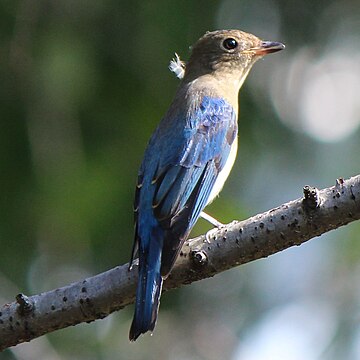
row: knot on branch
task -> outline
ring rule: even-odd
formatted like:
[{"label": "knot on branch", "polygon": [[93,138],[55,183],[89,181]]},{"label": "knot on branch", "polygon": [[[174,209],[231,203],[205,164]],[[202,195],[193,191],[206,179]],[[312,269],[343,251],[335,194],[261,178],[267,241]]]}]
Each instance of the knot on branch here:
[{"label": "knot on branch", "polygon": [[26,315],[30,313],[34,310],[34,305],[30,299],[29,298],[29,297],[21,293],[17,295],[16,296],[15,298],[18,305],[17,309],[18,313],[22,316]]},{"label": "knot on branch", "polygon": [[306,184],[303,188],[303,195],[304,193],[303,204],[305,210],[314,210],[320,206],[320,200],[318,188],[307,185]]},{"label": "knot on branch", "polygon": [[205,252],[201,250],[199,251],[192,251],[192,257],[195,264],[199,266],[199,265],[202,266],[206,265],[208,261],[208,258]]}]

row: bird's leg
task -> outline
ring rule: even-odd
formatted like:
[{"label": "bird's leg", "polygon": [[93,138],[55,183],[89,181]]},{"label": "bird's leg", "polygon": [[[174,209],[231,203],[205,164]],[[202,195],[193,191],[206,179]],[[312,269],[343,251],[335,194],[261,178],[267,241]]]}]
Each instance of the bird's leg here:
[{"label": "bird's leg", "polygon": [[211,223],[215,228],[212,229],[207,232],[205,236],[206,242],[210,243],[210,240],[214,233],[219,229],[225,226],[224,224],[220,222],[216,219],[208,214],[204,212],[201,212],[200,215],[203,219]]},{"label": "bird's leg", "polygon": [[210,223],[214,226],[218,228],[220,228],[224,226],[224,224],[220,222],[216,219],[208,214],[204,212],[201,212],[200,215],[202,218]]}]

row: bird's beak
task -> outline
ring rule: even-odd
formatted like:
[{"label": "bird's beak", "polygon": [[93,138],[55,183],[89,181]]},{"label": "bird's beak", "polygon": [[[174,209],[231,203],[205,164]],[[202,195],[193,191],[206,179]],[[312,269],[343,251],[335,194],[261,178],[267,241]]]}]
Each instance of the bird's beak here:
[{"label": "bird's beak", "polygon": [[262,41],[260,45],[260,46],[249,49],[251,51],[255,53],[255,55],[263,56],[268,54],[276,52],[284,49],[285,47],[285,45],[279,42],[263,41]]}]

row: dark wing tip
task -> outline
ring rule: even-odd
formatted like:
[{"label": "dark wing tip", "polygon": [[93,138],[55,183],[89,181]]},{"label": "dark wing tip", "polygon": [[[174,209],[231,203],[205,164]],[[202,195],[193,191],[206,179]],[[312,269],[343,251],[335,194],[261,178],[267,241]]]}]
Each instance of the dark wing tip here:
[{"label": "dark wing tip", "polygon": [[142,332],[139,330],[135,324],[135,323],[133,320],[129,333],[129,339],[131,342],[135,342],[139,336],[140,336]]}]

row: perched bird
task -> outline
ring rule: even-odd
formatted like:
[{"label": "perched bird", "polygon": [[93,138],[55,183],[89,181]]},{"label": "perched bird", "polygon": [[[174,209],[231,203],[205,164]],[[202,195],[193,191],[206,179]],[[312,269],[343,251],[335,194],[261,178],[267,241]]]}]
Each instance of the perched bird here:
[{"label": "perched bird", "polygon": [[193,47],[189,61],[185,64],[181,62],[178,56],[170,65],[181,81],[171,105],[150,139],[139,172],[134,205],[135,217],[135,237],[131,265],[137,252],[139,256],[139,274],[134,316],[129,335],[130,341],[135,341],[139,335],[154,330],[157,317],[163,281],[169,274],[183,244],[206,205],[210,203],[222,188],[235,160],[237,149],[237,133],[238,93],[253,64],[264,55],[284,49],[284,45],[278,42],[263,41],[253,35],[237,30],[221,30],[207,33],[199,39]]}]

